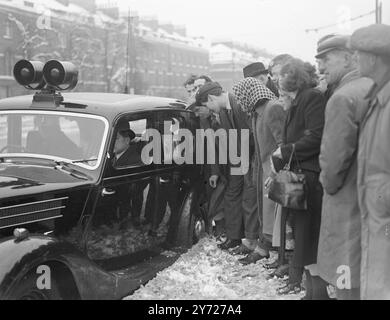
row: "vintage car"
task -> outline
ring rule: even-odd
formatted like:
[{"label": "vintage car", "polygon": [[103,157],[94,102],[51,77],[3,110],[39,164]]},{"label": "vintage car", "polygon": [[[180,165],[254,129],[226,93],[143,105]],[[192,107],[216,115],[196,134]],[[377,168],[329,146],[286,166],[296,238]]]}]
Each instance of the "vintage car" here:
[{"label": "vintage car", "polygon": [[[154,277],[156,273],[174,262],[184,250],[197,241],[204,230],[205,220],[199,204],[200,166],[192,164],[176,165],[174,161],[154,161],[155,152],[149,154],[149,162],[140,157],[143,149],[150,140],[145,141],[145,132],[150,128],[162,134],[166,123],[195,132],[200,124],[194,113],[186,110],[183,102],[173,99],[120,94],[98,93],[59,92],[76,87],[77,71],[72,64],[50,61],[46,64],[22,60],[15,65],[14,74],[18,83],[36,91],[34,95],[21,96],[0,100],[0,299],[119,299],[129,294]],[[129,144],[128,158],[121,162],[122,152],[115,152],[118,137]],[[129,137],[121,135],[125,123]],[[169,157],[169,153],[162,152],[162,157]],[[161,148],[166,148],[162,139]]]}]

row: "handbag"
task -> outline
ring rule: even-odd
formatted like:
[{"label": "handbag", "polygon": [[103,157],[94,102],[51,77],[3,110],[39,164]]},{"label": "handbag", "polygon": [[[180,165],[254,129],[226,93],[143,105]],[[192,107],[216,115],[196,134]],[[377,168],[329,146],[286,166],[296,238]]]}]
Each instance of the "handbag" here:
[{"label": "handbag", "polygon": [[[295,153],[295,146],[293,143],[293,148],[290,157],[289,161],[286,165],[283,170],[280,170],[272,180],[270,184],[268,194],[268,198],[286,208],[294,209],[299,210],[307,210],[307,197],[305,176],[300,168],[299,168],[298,173],[293,172],[290,170],[293,156]],[[299,167],[299,164],[297,160],[298,166]]]}]

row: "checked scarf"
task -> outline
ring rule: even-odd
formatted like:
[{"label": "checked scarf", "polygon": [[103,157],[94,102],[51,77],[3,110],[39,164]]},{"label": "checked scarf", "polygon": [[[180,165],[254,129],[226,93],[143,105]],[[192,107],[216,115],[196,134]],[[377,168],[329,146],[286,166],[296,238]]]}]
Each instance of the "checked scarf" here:
[{"label": "checked scarf", "polygon": [[249,77],[242,80],[233,86],[233,92],[238,102],[243,110],[248,113],[251,113],[259,100],[267,99],[268,100],[276,100],[277,98],[271,91],[258,80],[251,77]]}]

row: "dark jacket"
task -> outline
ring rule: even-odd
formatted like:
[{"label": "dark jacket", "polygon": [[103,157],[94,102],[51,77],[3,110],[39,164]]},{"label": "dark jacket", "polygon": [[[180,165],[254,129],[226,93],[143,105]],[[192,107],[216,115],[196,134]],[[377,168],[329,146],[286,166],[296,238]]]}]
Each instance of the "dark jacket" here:
[{"label": "dark jacket", "polygon": [[141,158],[141,154],[139,149],[137,145],[133,144],[131,144],[127,150],[113,163],[115,163],[114,167],[125,167],[135,165],[139,165],[142,163]]},{"label": "dark jacket", "polygon": [[[250,159],[254,155],[255,147],[254,142],[254,138],[252,132],[249,115],[243,111],[241,107],[238,103],[233,95],[229,93],[229,101],[232,109],[229,113],[226,109],[221,110],[220,117],[221,121],[220,125],[220,129],[224,129],[227,130],[227,136],[228,134],[228,130],[237,130],[238,135],[237,144],[238,156],[240,156],[241,146],[241,134],[242,130],[249,130],[249,143],[249,151]],[[224,166],[223,172],[220,171],[220,165],[212,165],[212,174],[228,176],[230,171],[227,167],[233,166],[230,162],[228,166]],[[229,154],[228,150],[220,150],[220,152],[227,152],[228,160],[229,163]],[[234,165],[234,167],[239,167],[239,165]]]},{"label": "dark jacket", "polygon": [[283,161],[274,161],[277,170],[282,169],[289,161],[293,146],[295,143],[295,155],[292,162],[292,170],[296,170],[299,167],[304,170],[320,173],[319,158],[321,141],[324,125],[324,116],[326,101],[323,95],[319,90],[312,88],[308,88],[299,91],[290,109],[288,110],[283,134],[283,144],[281,147]]}]

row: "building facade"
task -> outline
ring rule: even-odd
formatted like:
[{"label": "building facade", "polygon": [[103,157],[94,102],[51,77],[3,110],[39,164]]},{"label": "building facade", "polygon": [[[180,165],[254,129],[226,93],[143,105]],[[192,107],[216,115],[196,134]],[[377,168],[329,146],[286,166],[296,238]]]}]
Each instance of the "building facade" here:
[{"label": "building facade", "polygon": [[209,74],[209,53],[202,40],[188,37],[184,27],[168,24],[162,24],[156,19],[142,19],[133,14],[121,15],[118,8],[97,7],[94,0],[75,1],[71,0],[39,0],[35,1],[13,0],[0,0],[0,98],[22,94],[27,92],[15,82],[12,75],[13,66],[19,59],[39,60],[44,62],[53,59],[73,61],[79,69],[79,83],[75,91],[126,92],[162,96],[180,98],[184,99],[186,94],[182,85],[189,74]]},{"label": "building facade", "polygon": [[265,51],[265,50],[244,44],[239,43],[232,41],[216,41],[211,44],[210,53],[210,71],[212,78],[216,81],[218,81],[225,90],[231,90],[234,84],[243,79],[243,68],[247,65],[254,62],[263,62],[267,67],[273,56]]}]

